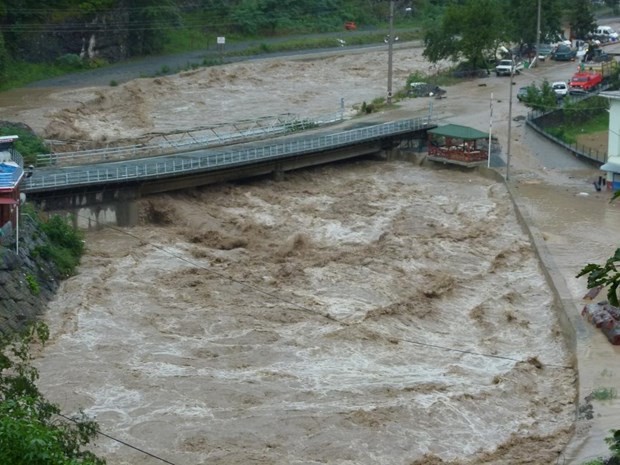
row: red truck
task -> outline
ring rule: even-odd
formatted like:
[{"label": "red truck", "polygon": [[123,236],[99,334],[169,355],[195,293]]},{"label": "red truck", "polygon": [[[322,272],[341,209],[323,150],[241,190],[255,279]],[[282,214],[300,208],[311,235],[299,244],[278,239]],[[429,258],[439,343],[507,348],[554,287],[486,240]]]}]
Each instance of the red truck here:
[{"label": "red truck", "polygon": [[593,71],[580,71],[573,75],[573,76],[569,82],[569,93],[574,94],[580,94],[590,92],[596,90],[603,82],[603,76],[601,73]]}]

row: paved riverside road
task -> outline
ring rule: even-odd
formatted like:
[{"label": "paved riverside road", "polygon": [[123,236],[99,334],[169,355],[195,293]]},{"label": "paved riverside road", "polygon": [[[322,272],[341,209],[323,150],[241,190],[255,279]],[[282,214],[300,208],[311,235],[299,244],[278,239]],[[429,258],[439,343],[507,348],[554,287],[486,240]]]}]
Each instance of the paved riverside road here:
[{"label": "paved riverside road", "polygon": [[[119,84],[141,77],[152,77],[158,75],[164,68],[170,70],[168,74],[173,74],[192,65],[202,67],[204,62],[212,63],[221,57],[214,44],[207,48],[178,54],[153,56],[132,59],[96,69],[60,76],[31,83],[26,87],[74,87],[107,86],[113,81]],[[307,58],[314,55],[342,54],[343,48],[338,45],[337,39],[346,38],[351,35],[367,33],[367,31],[351,31],[344,33],[339,32],[333,33],[298,36],[291,36],[280,38],[269,38],[226,45],[226,52],[233,53],[262,45],[288,41],[301,38],[334,37],[334,48],[320,49],[296,50],[255,55],[224,56],[224,63],[231,63],[243,61],[282,57],[292,57]],[[386,44],[347,45],[344,50],[348,53],[359,53],[387,49]],[[414,41],[392,44],[395,49],[400,48],[421,47],[421,41]]]}]

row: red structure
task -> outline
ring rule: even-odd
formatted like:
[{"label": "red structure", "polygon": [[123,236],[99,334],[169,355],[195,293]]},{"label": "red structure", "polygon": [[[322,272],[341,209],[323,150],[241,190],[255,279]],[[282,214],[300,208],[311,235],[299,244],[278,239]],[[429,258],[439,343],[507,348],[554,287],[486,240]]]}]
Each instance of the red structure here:
[{"label": "red structure", "polygon": [[448,124],[428,131],[428,160],[437,161],[456,164],[464,166],[476,166],[488,163],[488,134],[469,127],[452,124]]},{"label": "red structure", "polygon": [[24,175],[23,162],[20,154],[13,148],[13,144],[18,138],[18,136],[1,136],[0,141],[0,242],[2,237],[7,235],[14,229],[18,229],[18,216],[20,197],[19,184]]}]

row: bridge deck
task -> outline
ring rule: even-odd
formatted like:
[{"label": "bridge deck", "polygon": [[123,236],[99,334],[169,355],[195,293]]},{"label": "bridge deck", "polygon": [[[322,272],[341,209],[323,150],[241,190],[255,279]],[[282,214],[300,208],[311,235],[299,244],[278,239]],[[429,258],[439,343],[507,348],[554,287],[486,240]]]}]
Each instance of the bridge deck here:
[{"label": "bridge deck", "polygon": [[375,141],[401,138],[436,127],[428,118],[417,118],[372,125],[336,132],[285,138],[277,142],[246,145],[225,150],[199,150],[162,156],[60,168],[47,168],[36,170],[34,174],[23,183],[22,191],[29,193],[48,192],[95,185],[132,183],[167,178],[185,176],[207,171],[221,170],[233,167],[261,163],[269,160],[288,159],[307,154],[318,153]]}]

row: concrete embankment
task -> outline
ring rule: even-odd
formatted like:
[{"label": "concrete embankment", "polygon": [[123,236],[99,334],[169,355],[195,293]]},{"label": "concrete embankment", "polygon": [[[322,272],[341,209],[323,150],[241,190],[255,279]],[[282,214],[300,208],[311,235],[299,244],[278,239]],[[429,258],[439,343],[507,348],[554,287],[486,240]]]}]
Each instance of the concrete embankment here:
[{"label": "concrete embankment", "polygon": [[47,303],[53,296],[58,286],[60,277],[57,269],[54,264],[42,257],[38,252],[39,248],[47,243],[47,237],[37,227],[36,223],[29,221],[21,221],[19,236],[19,250],[13,240],[0,244],[0,334],[7,334],[23,329],[27,324],[32,322],[45,310]]}]

